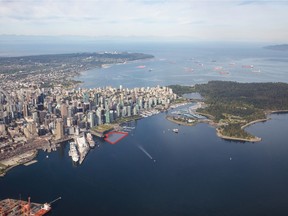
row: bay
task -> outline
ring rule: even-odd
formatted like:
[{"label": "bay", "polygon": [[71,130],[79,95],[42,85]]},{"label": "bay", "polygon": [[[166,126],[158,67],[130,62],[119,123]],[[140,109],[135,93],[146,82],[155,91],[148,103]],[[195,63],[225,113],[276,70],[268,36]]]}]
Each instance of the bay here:
[{"label": "bay", "polygon": [[[51,215],[191,215],[246,215],[287,215],[288,188],[287,184],[288,178],[287,114],[271,115],[272,119],[264,123],[258,123],[247,128],[248,131],[262,138],[262,142],[254,143],[225,141],[217,137],[214,128],[206,124],[199,124],[193,127],[181,126],[165,120],[165,113],[161,113],[132,123],[135,128],[129,135],[114,146],[102,140],[97,140],[100,146],[91,150],[81,166],[74,166],[68,154],[69,144],[64,145],[55,152],[47,153],[40,151],[37,157],[38,162],[29,166],[20,166],[9,171],[5,177],[0,179],[0,199],[8,198],[31,197],[34,202],[46,202],[61,196],[62,200],[55,203]],[[287,83],[286,69],[288,63],[282,60],[287,58],[286,53],[264,50],[259,45],[247,46],[191,45],[187,44],[177,45],[158,44],[125,46],[117,45],[120,50],[129,47],[128,51],[136,51],[155,55],[155,59],[133,62],[101,69],[94,69],[83,73],[78,79],[84,81],[82,87],[95,87],[110,86],[136,87],[175,84],[195,84],[217,79],[250,82],[282,81]],[[97,50],[97,45],[84,48],[80,46],[71,47],[65,46],[56,46],[54,53],[73,50]],[[213,69],[217,66],[229,68],[229,75],[222,75]],[[260,73],[242,68],[242,65],[252,65],[260,69]],[[178,134],[172,132],[172,128],[179,128]],[[151,159],[140,149],[142,148],[153,158]],[[144,69],[137,68],[140,65],[146,65]],[[44,49],[36,52],[49,52]],[[28,50],[25,54],[34,52]],[[193,71],[186,70],[191,67]]]},{"label": "bay", "polygon": [[[20,166],[10,171],[0,182],[1,193],[0,198],[11,196],[17,198],[20,193],[22,197],[32,196],[32,200],[40,202],[52,200],[56,197],[62,196],[62,200],[53,205],[52,215],[177,215],[269,215],[273,214],[284,215],[288,208],[286,204],[288,189],[287,185],[288,175],[287,159],[288,147],[286,143],[288,136],[287,130],[288,114],[272,115],[272,120],[265,123],[256,124],[249,127],[248,131],[264,139],[258,143],[229,142],[216,137],[215,129],[206,124],[200,124],[194,127],[180,126],[165,120],[165,113],[140,120],[135,123],[135,128],[126,138],[114,145],[98,140],[99,147],[91,150],[81,166],[74,166],[68,156],[68,145],[64,145],[56,152],[50,153],[47,160],[45,152],[40,152],[37,157],[38,163],[26,167]],[[152,160],[140,150],[138,146],[142,147],[152,156]],[[180,129],[176,135],[171,129],[176,127]]]}]

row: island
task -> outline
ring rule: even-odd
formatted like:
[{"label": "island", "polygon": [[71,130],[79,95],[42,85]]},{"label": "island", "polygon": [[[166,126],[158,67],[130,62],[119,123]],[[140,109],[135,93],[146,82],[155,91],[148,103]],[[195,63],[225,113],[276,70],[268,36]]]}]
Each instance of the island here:
[{"label": "island", "polygon": [[267,49],[281,51],[288,51],[288,44],[279,44],[281,45],[276,45],[266,46],[263,48]]},{"label": "island", "polygon": [[206,116],[213,125],[216,126],[217,135],[224,139],[242,141],[258,142],[262,139],[250,134],[244,130],[247,126],[260,121],[267,121],[267,114],[278,112],[288,112],[288,84],[284,83],[241,83],[229,81],[210,81],[206,84],[197,84],[194,86],[185,86],[173,85],[168,87],[173,88],[173,92],[181,96],[182,93],[195,92],[200,93],[203,98],[205,105],[196,109],[197,113]]}]

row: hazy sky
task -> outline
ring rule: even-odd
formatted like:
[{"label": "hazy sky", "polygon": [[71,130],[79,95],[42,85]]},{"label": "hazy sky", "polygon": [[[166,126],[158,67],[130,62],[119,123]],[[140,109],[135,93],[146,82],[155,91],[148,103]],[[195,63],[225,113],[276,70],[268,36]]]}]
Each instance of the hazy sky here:
[{"label": "hazy sky", "polygon": [[288,1],[267,1],[261,0],[249,1],[227,0],[212,0],[208,1],[192,0],[0,0],[0,34],[33,35],[61,35],[130,37],[131,36],[151,37],[184,38],[194,40],[262,41],[268,41],[287,42],[288,38]]}]

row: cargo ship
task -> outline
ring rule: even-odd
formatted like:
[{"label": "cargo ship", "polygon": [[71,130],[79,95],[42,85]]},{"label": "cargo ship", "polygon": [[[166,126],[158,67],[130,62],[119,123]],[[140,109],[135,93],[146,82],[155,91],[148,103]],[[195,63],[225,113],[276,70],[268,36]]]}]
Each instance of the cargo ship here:
[{"label": "cargo ship", "polygon": [[62,198],[60,197],[53,201],[49,203],[40,204],[31,202],[29,196],[28,201],[27,201],[12,199],[5,199],[0,201],[0,215],[3,216],[24,216],[22,215],[29,216],[41,216],[45,215],[49,212],[51,211],[51,203],[52,203]]}]

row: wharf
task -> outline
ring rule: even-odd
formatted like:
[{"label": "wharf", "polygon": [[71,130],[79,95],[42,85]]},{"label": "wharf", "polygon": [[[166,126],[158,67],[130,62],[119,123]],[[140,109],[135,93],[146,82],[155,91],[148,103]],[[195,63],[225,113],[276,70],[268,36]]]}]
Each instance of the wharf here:
[{"label": "wharf", "polygon": [[38,162],[37,160],[33,160],[31,161],[26,163],[23,165],[28,166]]},{"label": "wharf", "polygon": [[30,202],[30,199],[27,201],[12,199],[5,199],[0,201],[0,215],[11,216],[19,216],[26,215],[28,216],[33,215],[38,216],[42,216],[48,213],[51,209],[50,205],[48,203],[42,204]]},{"label": "wharf", "polygon": [[53,140],[52,143],[54,144],[58,144],[68,141],[73,140],[73,137],[69,137],[71,136],[67,137],[66,137],[62,139],[57,140]]}]

